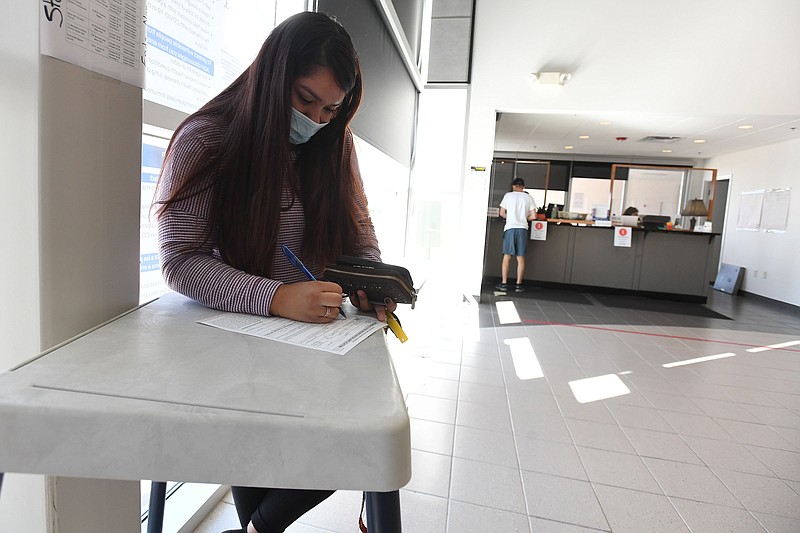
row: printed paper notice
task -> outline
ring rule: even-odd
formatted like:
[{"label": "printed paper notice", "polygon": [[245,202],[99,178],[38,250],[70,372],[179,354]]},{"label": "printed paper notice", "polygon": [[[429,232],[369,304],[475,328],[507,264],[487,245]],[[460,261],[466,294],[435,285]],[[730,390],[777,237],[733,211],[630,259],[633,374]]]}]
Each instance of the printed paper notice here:
[{"label": "printed paper notice", "polygon": [[46,0],[40,4],[40,49],[41,53],[139,87],[144,87],[145,70],[144,59],[145,52],[144,37],[145,0]]},{"label": "printed paper notice", "polygon": [[534,220],[531,225],[531,229],[530,240],[536,240],[545,241],[547,236],[547,222],[545,221]]},{"label": "printed paper notice", "polygon": [[615,229],[614,246],[619,247],[631,247],[631,238],[632,232],[631,228],[623,226],[616,226]]},{"label": "printed paper notice", "polygon": [[374,332],[386,326],[373,317],[358,315],[349,315],[347,319],[339,318],[327,324],[315,324],[296,321],[278,317],[269,317],[232,313],[223,313],[197,322],[209,326],[312,349],[320,350],[342,355],[346,353]]},{"label": "printed paper notice", "polygon": [[783,232],[787,230],[789,215],[789,208],[791,189],[774,189],[766,191],[764,198],[761,217],[761,229],[768,231],[776,231]]}]

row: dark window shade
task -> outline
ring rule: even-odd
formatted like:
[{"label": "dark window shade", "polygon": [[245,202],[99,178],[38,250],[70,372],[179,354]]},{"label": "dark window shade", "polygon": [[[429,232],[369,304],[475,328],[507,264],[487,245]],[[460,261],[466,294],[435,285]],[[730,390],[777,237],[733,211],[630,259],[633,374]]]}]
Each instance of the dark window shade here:
[{"label": "dark window shade", "polygon": [[526,183],[526,188],[545,189],[547,182],[547,189],[564,191],[568,190],[570,162],[564,161],[550,161],[550,169],[549,182],[547,179],[547,166],[543,164],[539,164],[525,163],[521,161],[517,163],[517,176],[523,178]]},{"label": "dark window shade", "polygon": [[549,187],[552,190],[567,191],[569,183],[569,172],[571,167],[571,163],[567,161],[551,161]]},{"label": "dark window shade", "polygon": [[371,0],[319,0],[318,11],[334,16],[348,31],[360,58],[364,81],[364,94],[360,109],[352,123],[354,133],[405,166],[410,167],[413,155],[413,145],[418,99],[418,92],[393,41],[390,31],[386,26],[375,2]]},{"label": "dark window shade", "polygon": [[610,179],[611,171],[611,163],[579,162],[574,162],[572,174],[573,177],[588,178],[601,178]]},{"label": "dark window shade", "polygon": [[[511,190],[511,182],[515,176],[522,177],[526,183],[526,188],[544,189],[546,178],[546,165],[520,162],[513,159],[497,158],[493,162],[492,172],[493,194],[504,193]],[[548,190],[568,191],[570,172],[572,163],[568,161],[550,161],[550,173]]]},{"label": "dark window shade", "polygon": [[494,181],[498,183],[500,187],[510,190],[511,185],[514,175],[514,168],[515,160],[502,160],[498,159],[493,162],[493,169]]},{"label": "dark window shade", "polygon": [[511,183],[514,177],[514,168],[515,164],[514,160],[494,160],[492,167],[492,171],[491,188],[489,202],[489,206],[497,207],[502,199],[505,193],[511,191]]},{"label": "dark window shade", "polygon": [[545,164],[518,162],[516,166],[516,176],[525,180],[525,188],[532,189],[545,189],[547,186],[547,165]]},{"label": "dark window shade", "polygon": [[[573,163],[572,177],[611,179],[612,163],[592,162],[581,162],[577,161]],[[628,167],[618,167],[616,173],[615,179],[622,180],[627,180],[628,176]]]}]

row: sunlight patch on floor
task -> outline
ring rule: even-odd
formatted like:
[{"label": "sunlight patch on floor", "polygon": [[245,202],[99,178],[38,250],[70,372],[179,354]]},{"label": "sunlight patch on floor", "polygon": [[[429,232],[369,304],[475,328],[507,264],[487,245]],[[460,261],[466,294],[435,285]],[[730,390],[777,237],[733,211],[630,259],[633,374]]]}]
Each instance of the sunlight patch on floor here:
[{"label": "sunlight patch on floor", "polygon": [[572,381],[568,383],[576,399],[580,403],[587,403],[604,399],[625,395],[630,393],[629,389],[616,374],[608,374],[589,378]]},{"label": "sunlight patch on floor", "polygon": [[671,368],[675,367],[682,366],[704,362],[714,360],[731,357],[735,356],[737,354],[728,352],[730,353],[725,353],[707,356],[685,360],[668,363],[661,365],[665,368]]},{"label": "sunlight patch on floor", "polygon": [[499,301],[495,303],[499,321],[501,324],[520,323],[521,320],[513,301]]},{"label": "sunlight patch on floor", "polygon": [[527,380],[545,377],[541,367],[529,338],[525,337],[522,338],[514,338],[505,340],[504,343],[509,346],[517,377],[522,380]]},{"label": "sunlight patch on floor", "polygon": [[748,349],[747,352],[753,353],[757,353],[771,350],[784,348],[793,346],[800,345],[800,340],[791,341],[772,345]]}]

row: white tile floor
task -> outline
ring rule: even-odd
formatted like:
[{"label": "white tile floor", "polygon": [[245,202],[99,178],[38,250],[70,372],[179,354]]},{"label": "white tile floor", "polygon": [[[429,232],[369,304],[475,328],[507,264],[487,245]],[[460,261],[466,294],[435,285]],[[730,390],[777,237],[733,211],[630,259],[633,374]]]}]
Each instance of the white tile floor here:
[{"label": "white tile floor", "polygon": [[[800,340],[800,311],[751,296],[734,296],[713,292],[705,306],[533,288],[522,294],[494,295],[487,290],[480,304],[436,283],[427,284],[415,310],[399,310],[409,341],[403,346],[393,338],[389,341],[412,421],[413,480],[400,492],[405,533],[632,531],[637,532],[800,532],[800,344],[751,353],[753,348]],[[289,528],[289,533],[356,532],[361,493],[340,491]],[[628,393],[581,404],[572,390],[581,380],[601,376],[609,383],[626,386]],[[229,495],[194,533],[217,533],[238,524]],[[522,322],[500,325],[494,300],[513,301]],[[665,364],[722,354],[726,357],[672,367]],[[602,397],[614,393],[602,388],[582,391]],[[711,310],[727,317],[695,315]]]}]

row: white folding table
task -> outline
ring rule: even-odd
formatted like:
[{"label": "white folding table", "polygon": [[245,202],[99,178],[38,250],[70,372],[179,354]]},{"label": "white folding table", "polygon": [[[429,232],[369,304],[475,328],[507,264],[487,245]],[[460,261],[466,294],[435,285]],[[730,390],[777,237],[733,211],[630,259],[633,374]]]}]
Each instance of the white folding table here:
[{"label": "white folding table", "polygon": [[72,477],[126,480],[170,480],[268,487],[359,490],[367,492],[369,533],[401,531],[398,490],[411,479],[409,416],[382,332],[378,331],[345,355],[336,355],[200,325],[196,321],[219,313],[172,292],[83,335],[0,376],[0,471]]}]

